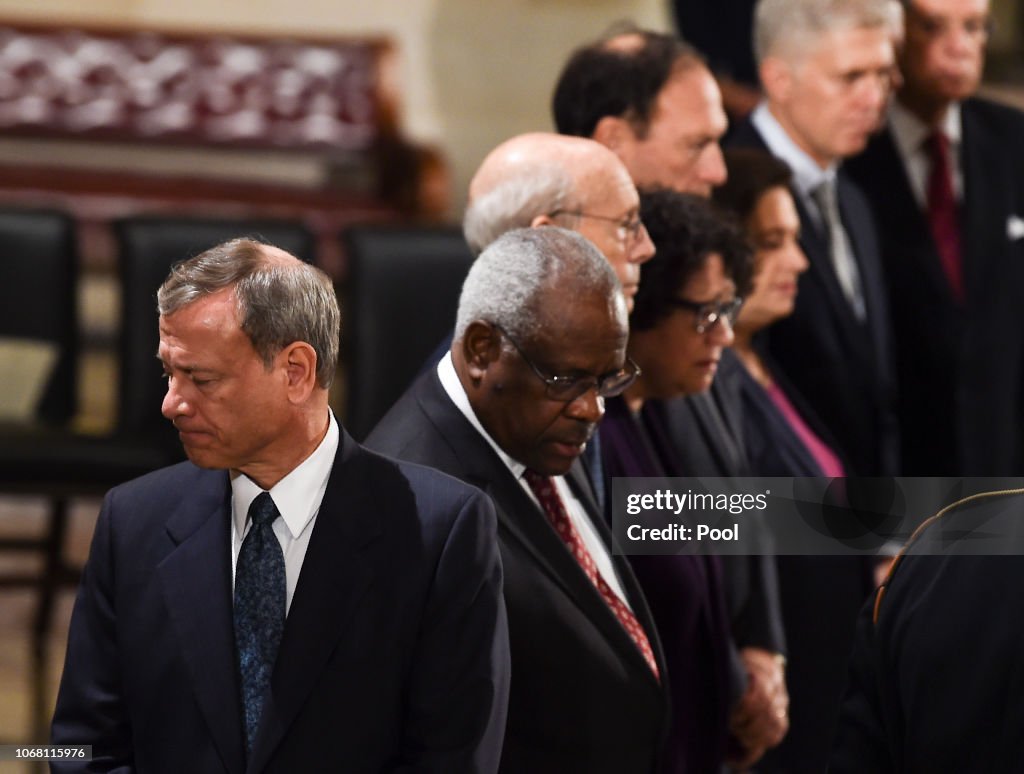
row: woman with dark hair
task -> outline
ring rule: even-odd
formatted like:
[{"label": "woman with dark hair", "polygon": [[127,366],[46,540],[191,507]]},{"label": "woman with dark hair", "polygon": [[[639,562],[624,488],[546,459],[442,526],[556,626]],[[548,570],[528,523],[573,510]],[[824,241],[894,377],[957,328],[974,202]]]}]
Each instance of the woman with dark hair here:
[{"label": "woman with dark hair", "polygon": [[[630,323],[629,356],[639,365],[642,374],[623,396],[608,400],[600,428],[602,457],[609,477],[686,475],[676,447],[666,430],[663,400],[704,392],[712,385],[723,351],[733,340],[732,326],[750,278],[750,253],[738,229],[715,213],[705,199],[665,190],[641,195],[641,216],[658,248],[654,258],[642,267],[640,285]],[[673,716],[663,772],[717,772],[727,759],[748,764],[764,751],[764,735],[762,717],[786,711],[784,707],[744,705],[739,724],[735,713],[742,675],[732,640],[720,558],[712,556],[633,556],[629,557],[655,618],[669,671]]]},{"label": "woman with dark hair", "polygon": [[758,149],[730,149],[725,155],[730,165],[728,181],[713,192],[714,202],[738,218],[754,251],[754,275],[752,291],[748,293],[735,325],[733,348],[746,370],[741,378],[744,407],[744,442],[753,474],[764,476],[844,476],[844,465],[828,440],[828,434],[767,355],[759,340],[763,330],[793,312],[800,275],[810,266],[798,242],[800,222],[790,190],[791,172],[784,162]]},{"label": "woman with dark hair", "polygon": [[[740,376],[743,405],[743,435],[752,474],[762,476],[845,476],[845,465],[833,447],[828,432],[766,354],[762,341],[772,323],[792,313],[800,277],[809,264],[798,243],[800,222],[790,191],[791,172],[783,162],[758,149],[729,149],[725,154],[729,181],[714,192],[714,202],[739,218],[754,252],[754,284],[737,319],[733,347],[745,369]],[[757,769],[766,773],[818,772],[826,769],[858,613],[874,584],[874,561],[867,557],[833,556],[779,556],[776,563],[787,646],[787,681],[790,700],[790,730],[781,745],[767,754]]]}]

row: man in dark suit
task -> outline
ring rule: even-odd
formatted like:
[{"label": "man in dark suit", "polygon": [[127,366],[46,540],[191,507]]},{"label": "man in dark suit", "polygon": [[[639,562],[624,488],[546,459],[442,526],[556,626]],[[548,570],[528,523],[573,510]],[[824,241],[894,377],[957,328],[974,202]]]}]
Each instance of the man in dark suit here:
[{"label": "man in dark suit", "polygon": [[578,460],[603,413],[603,397],[617,394],[632,382],[636,370],[625,359],[627,324],[625,300],[607,260],[580,235],[553,226],[509,231],[484,250],[471,269],[462,291],[451,352],[409,389],[368,437],[368,446],[399,458],[429,464],[486,490],[497,506],[513,666],[508,722],[501,769],[508,772],[654,772],[667,721],[666,676],[655,629],[642,594],[626,561],[612,552],[609,534],[596,508],[588,480]]},{"label": "man in dark suit", "polygon": [[896,389],[887,301],[874,226],[866,200],[839,166],[843,159],[862,150],[876,126],[887,97],[892,68],[891,11],[887,0],[761,0],[755,12],[755,50],[766,100],[730,136],[729,145],[763,147],[789,164],[794,174],[793,192],[801,222],[800,244],[811,265],[802,277],[794,313],[768,330],[769,350],[833,435],[856,475],[894,475],[898,469],[898,439],[895,412]]},{"label": "man in dark suit", "polygon": [[67,656],[53,726],[53,743],[92,744],[94,761],[58,765],[65,771],[243,772],[348,771],[494,771],[500,755],[509,677],[507,633],[493,507],[481,492],[433,471],[381,458],[360,447],[341,429],[328,408],[327,393],[337,360],[339,313],[332,285],[325,274],[274,247],[241,238],[216,247],[176,267],[159,291],[160,357],[169,385],[162,412],[177,427],[189,461],[117,487],[104,501],[71,624]]},{"label": "man in dark suit", "polygon": [[980,82],[989,25],[989,0],[909,0],[905,3],[905,41],[898,55],[903,81],[890,109],[886,127],[848,167],[871,201],[879,228],[883,261],[888,280],[900,381],[899,413],[903,440],[903,468],[906,475],[1016,475],[1024,469],[1024,306],[1020,301],[1024,271],[1024,113],[974,96]]},{"label": "man in dark suit", "polygon": [[[884,107],[892,65],[891,12],[888,0],[760,0],[755,10],[755,51],[765,98],[748,120],[737,125],[725,144],[762,148],[786,162],[793,171],[792,191],[800,219],[800,244],[811,265],[801,277],[794,313],[766,330],[767,344],[775,361],[831,432],[855,475],[889,475],[897,473],[898,453],[894,381],[887,302],[874,228],[866,200],[839,167],[845,158],[862,150]],[[792,719],[789,735],[760,765],[765,772],[818,773],[824,769],[840,700],[854,620],[863,601],[870,570],[858,557],[779,557],[779,582],[790,659],[788,673]]]},{"label": "man in dark suit", "polygon": [[[622,160],[638,189],[666,187],[705,198],[727,178],[719,141],[728,126],[720,92],[700,53],[674,35],[627,27],[575,50],[560,73],[553,97],[553,117],[560,133],[593,138],[610,149]],[[750,731],[743,743],[750,749],[765,748],[784,728],[772,709],[782,701],[782,695],[768,695],[767,686],[783,686],[781,624],[773,563],[765,557],[735,559],[729,556],[722,562],[732,609],[734,643],[738,651],[734,667],[737,690],[734,719],[759,714],[762,723],[734,723],[734,727]],[[742,475],[747,472],[739,428],[742,424],[739,394],[718,376],[708,393],[668,400],[658,408],[665,411],[667,428],[691,475]],[[766,623],[758,629],[740,621],[740,616]],[[773,673],[769,681],[747,679],[753,674]],[[733,360],[732,352],[723,355],[724,367]],[[717,467],[709,474],[707,465],[712,461]],[[693,455],[687,454],[696,444],[700,447]],[[767,735],[758,731],[773,728]]]}]

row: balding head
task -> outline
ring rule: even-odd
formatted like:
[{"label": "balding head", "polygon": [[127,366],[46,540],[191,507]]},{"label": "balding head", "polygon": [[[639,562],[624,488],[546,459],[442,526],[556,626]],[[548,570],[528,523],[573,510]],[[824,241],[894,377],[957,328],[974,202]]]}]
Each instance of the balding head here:
[{"label": "balding head", "polygon": [[515,228],[557,225],[577,231],[592,241],[613,267],[623,286],[630,304],[639,282],[639,265],[651,257],[655,251],[644,230],[637,225],[639,202],[635,186],[620,159],[606,147],[592,140],[549,133],[530,133],[515,137],[501,144],[486,157],[470,184],[469,201],[463,223],[465,237],[474,253],[479,253],[504,233]]},{"label": "balding head", "polygon": [[474,253],[478,254],[501,235],[511,229],[531,226],[536,218],[561,210],[577,208],[585,190],[584,185],[606,184],[625,172],[617,158],[601,145],[588,139],[536,132],[519,135],[500,144],[486,156],[470,183],[468,202],[463,224],[466,239]]}]

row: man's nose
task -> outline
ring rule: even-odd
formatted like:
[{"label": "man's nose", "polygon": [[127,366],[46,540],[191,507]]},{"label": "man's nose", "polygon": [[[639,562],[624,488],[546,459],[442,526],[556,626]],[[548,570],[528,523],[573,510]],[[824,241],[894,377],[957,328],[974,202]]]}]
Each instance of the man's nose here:
[{"label": "man's nose", "polygon": [[593,423],[597,423],[604,415],[604,398],[599,395],[596,386],[589,389],[581,395],[568,403],[566,407],[566,413],[573,418]]},{"label": "man's nose", "polygon": [[172,375],[166,378],[167,384],[167,391],[163,399],[161,410],[164,417],[172,421],[177,417],[183,414],[187,414],[190,409],[190,405],[178,389],[177,386],[178,382]]}]

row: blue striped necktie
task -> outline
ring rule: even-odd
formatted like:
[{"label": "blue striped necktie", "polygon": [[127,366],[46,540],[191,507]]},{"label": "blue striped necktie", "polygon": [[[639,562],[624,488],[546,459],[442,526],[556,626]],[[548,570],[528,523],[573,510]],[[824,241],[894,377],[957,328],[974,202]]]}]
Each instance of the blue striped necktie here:
[{"label": "blue striped necktie", "polygon": [[286,579],[283,552],[271,525],[280,514],[268,492],[262,492],[250,505],[248,517],[252,525],[241,547],[236,568],[234,595],[234,623],[239,664],[247,747],[247,752],[251,754],[284,626],[286,599]]}]

